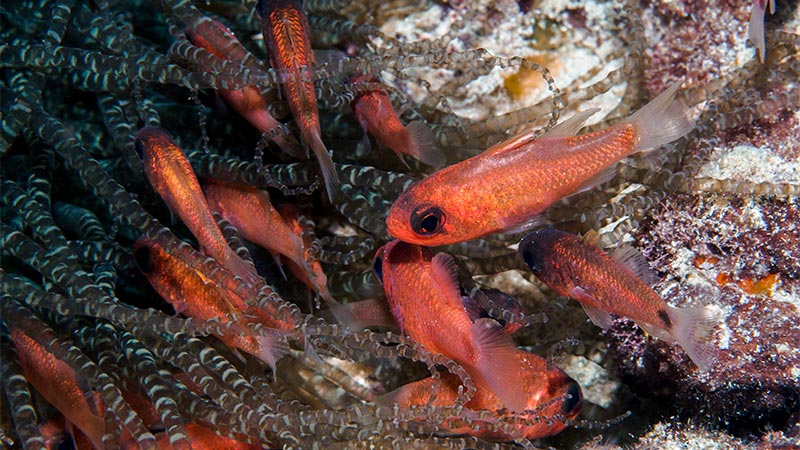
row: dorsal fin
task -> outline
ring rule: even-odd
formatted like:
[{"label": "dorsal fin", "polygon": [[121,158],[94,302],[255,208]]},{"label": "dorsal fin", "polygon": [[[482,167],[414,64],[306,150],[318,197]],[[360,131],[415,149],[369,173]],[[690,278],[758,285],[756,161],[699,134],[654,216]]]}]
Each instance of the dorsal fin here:
[{"label": "dorsal fin", "polygon": [[651,286],[658,282],[659,279],[655,272],[650,268],[646,259],[638,250],[631,246],[627,245],[620,245],[615,251],[612,256],[616,260],[632,273],[642,280],[642,281]]},{"label": "dorsal fin", "polygon": [[444,289],[451,289],[458,293],[460,288],[459,285],[457,273],[457,266],[452,256],[444,253],[439,253],[434,256],[431,262],[431,272],[436,284]]},{"label": "dorsal fin", "polygon": [[571,117],[556,125],[541,136],[543,138],[569,137],[575,135],[580,129],[584,127],[584,124],[588,118],[601,110],[600,108],[592,108],[585,111],[577,113]]}]

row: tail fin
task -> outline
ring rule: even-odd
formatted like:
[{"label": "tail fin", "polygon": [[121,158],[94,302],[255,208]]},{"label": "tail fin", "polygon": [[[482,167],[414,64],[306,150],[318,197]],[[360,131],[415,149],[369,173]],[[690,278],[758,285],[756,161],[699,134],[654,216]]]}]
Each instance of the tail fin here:
[{"label": "tail fin", "polygon": [[497,322],[491,319],[483,318],[472,323],[472,332],[478,348],[478,354],[475,367],[479,373],[480,377],[500,400],[506,408],[519,412],[524,411],[528,401],[528,395],[524,389],[524,384],[520,382],[523,370],[517,356],[517,350],[509,336]]},{"label": "tail fin", "polygon": [[721,317],[718,309],[710,307],[697,307],[675,308],[669,307],[669,316],[673,324],[671,335],[684,350],[701,371],[706,371],[712,367],[718,350],[713,333],[714,328],[720,323]]},{"label": "tail fin", "polygon": [[311,133],[309,145],[310,145],[316,155],[320,165],[329,200],[333,201],[338,183],[338,177],[336,173],[332,159],[320,137],[318,131],[316,131]]},{"label": "tail fin", "polygon": [[240,277],[251,286],[255,285],[260,281],[260,277],[254,266],[246,262],[233,251],[232,249],[228,248],[226,257],[227,261],[223,265],[235,275]]},{"label": "tail fin", "polygon": [[670,87],[631,116],[627,121],[637,127],[639,136],[634,152],[640,152],[650,150],[659,146],[673,141],[689,133],[694,127],[694,120],[690,119],[687,105],[681,100],[675,98],[681,83],[675,83]]},{"label": "tail fin", "polygon": [[[750,20],[748,29],[749,33],[749,38],[755,46],[761,63],[763,64],[765,60],[765,53],[766,49],[765,42],[764,24],[766,9],[766,3],[762,6],[759,1],[754,1],[752,7]],[[774,10],[774,3],[771,8]]]},{"label": "tail fin", "polygon": [[409,138],[412,142],[409,143],[413,156],[424,163],[437,169],[443,166],[446,162],[446,158],[442,150],[436,147],[433,135],[428,127],[423,122],[415,121],[410,123],[405,127]]}]

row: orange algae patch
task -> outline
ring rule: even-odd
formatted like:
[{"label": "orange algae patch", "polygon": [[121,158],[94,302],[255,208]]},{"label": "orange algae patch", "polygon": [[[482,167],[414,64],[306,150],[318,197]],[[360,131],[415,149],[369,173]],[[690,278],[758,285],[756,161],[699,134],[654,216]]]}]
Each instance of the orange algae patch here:
[{"label": "orange algae patch", "polygon": [[729,273],[721,272],[716,279],[718,284],[722,286],[729,284],[734,283],[748,294],[753,295],[771,296],[779,280],[779,274],[769,274],[759,279],[751,278],[746,278],[738,279]]},{"label": "orange algae patch", "polygon": [[[532,92],[546,88],[546,83],[539,72],[522,67],[515,73],[504,77],[503,85],[511,99],[516,101],[524,98]],[[558,62],[544,56],[535,56],[524,58],[528,61],[536,63],[553,71],[559,66]]]}]

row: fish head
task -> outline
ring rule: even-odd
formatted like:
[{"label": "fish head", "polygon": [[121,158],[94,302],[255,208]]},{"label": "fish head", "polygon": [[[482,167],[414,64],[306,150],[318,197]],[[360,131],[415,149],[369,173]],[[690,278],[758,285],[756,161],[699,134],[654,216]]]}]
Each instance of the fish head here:
[{"label": "fish head", "polygon": [[404,266],[407,266],[431,261],[432,256],[430,251],[426,248],[399,240],[393,240],[378,249],[373,260],[373,271],[386,289],[392,283],[393,279],[398,277]]},{"label": "fish head", "polygon": [[457,198],[429,183],[417,183],[399,197],[390,208],[386,221],[388,233],[396,238],[406,242],[426,246],[437,246],[460,242],[477,237],[482,234],[474,234],[473,230],[482,228],[477,223],[480,219],[482,211],[479,205],[468,205],[460,207]]},{"label": "fish head", "polygon": [[542,281],[552,287],[557,286],[567,287],[575,284],[569,277],[568,271],[564,270],[563,265],[558,256],[559,252],[553,250],[561,246],[564,239],[568,239],[573,236],[557,229],[547,228],[532,232],[521,240],[518,246],[518,250],[523,260],[533,274]]}]

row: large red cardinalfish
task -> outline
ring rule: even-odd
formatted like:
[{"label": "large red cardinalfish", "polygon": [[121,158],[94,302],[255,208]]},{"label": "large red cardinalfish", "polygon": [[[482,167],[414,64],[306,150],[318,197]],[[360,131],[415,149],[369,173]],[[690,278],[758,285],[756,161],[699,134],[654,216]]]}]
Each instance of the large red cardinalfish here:
[{"label": "large red cardinalfish", "polygon": [[391,312],[403,332],[432,353],[440,353],[462,365],[479,386],[494,393],[508,409],[521,412],[526,405],[526,397],[523,386],[516,382],[522,369],[516,357],[516,348],[504,329],[495,321],[487,318],[472,320],[463,303],[457,279],[455,263],[449,255],[441,253],[432,258],[429,249],[395,240],[378,250],[374,262],[375,273],[382,281]]},{"label": "large red cardinalfish", "polygon": [[57,358],[29,335],[30,331],[23,331],[20,327],[11,325],[10,335],[16,349],[25,377],[46,400],[63,414],[66,420],[86,435],[94,448],[100,450],[104,448],[102,438],[106,431],[104,415],[105,406],[100,398],[94,393],[86,380],[80,378],[71,366]]},{"label": "large red cardinalfish", "polygon": [[[433,167],[441,167],[446,161],[444,154],[435,147],[432,135],[424,123],[416,121],[404,126],[401,122],[386,91],[375,89],[358,94],[350,104],[365,134],[359,145],[369,148],[369,138],[366,133],[371,134],[381,144],[389,148],[399,155],[407,154]],[[364,75],[353,78],[352,83],[365,82],[379,84],[378,78],[368,75]]]},{"label": "large red cardinalfish", "polygon": [[[455,434],[468,434],[484,439],[499,441],[507,441],[520,438],[537,439],[557,434],[566,427],[565,421],[576,418],[582,408],[582,395],[580,386],[559,368],[548,368],[546,360],[536,355],[518,349],[516,356],[522,371],[514,381],[522,386],[525,402],[524,410],[533,412],[514,414],[516,418],[523,420],[527,418],[531,419],[529,424],[516,426],[518,433],[512,436],[498,430],[492,430],[486,426],[475,427],[476,424],[464,424],[460,427],[446,427],[449,432]],[[403,386],[379,399],[378,403],[395,404],[405,409],[415,406],[452,406],[456,400],[461,382],[456,375],[446,372],[442,374],[437,388],[435,388],[436,381],[429,377]],[[501,421],[512,416],[508,411],[500,412],[503,406],[500,400],[491,392],[479,387],[474,396],[463,406],[472,410],[498,411],[497,420]],[[435,391],[435,399],[431,398]],[[541,420],[550,418],[554,420]]]},{"label": "large red cardinalfish", "polygon": [[632,247],[624,246],[618,248],[613,258],[587,240],[555,229],[543,229],[532,233],[522,239],[519,245],[519,251],[524,261],[536,276],[560,295],[571,297],[579,301],[593,322],[604,329],[611,326],[611,313],[631,319],[650,334],[670,342],[677,342],[702,371],[708,370],[713,363],[717,349],[713,341],[712,331],[719,321],[718,315],[715,310],[707,307],[674,308],[667,305],[664,301],[645,281],[654,282],[657,278],[649,269],[643,256]]},{"label": "large red cardinalfish", "polygon": [[386,221],[389,233],[396,238],[421,245],[434,246],[466,241],[495,232],[523,230],[540,221],[536,216],[554,202],[566,196],[595,186],[613,174],[612,165],[628,155],[654,148],[683,136],[693,128],[693,122],[687,118],[687,107],[674,99],[679,86],[675,85],[660,95],[625,121],[606,129],[578,136],[573,135],[589,115],[583,113],[559,125],[538,139],[530,132],[523,133],[490,148],[481,154],[436,172],[412,186],[397,199],[391,207]]},{"label": "large red cardinalfish", "polygon": [[316,96],[313,81],[301,81],[305,78],[310,79],[313,75],[313,55],[310,40],[310,28],[302,6],[302,2],[298,0],[260,0],[257,6],[257,10],[262,20],[262,32],[271,63],[272,68],[285,73],[290,79],[281,85],[293,116],[299,127],[305,141],[313,150],[320,164],[328,195],[332,200],[338,179],[331,157],[322,141]]},{"label": "large red cardinalfish", "polygon": [[[213,19],[201,21],[194,29],[187,29],[187,35],[193,44],[204,49],[220,58],[242,63],[249,55],[247,51],[228,28],[219,21]],[[246,86],[240,89],[218,89],[217,91],[228,104],[262,133],[272,132],[283,125],[269,113],[266,101],[260,90],[255,86]],[[299,156],[301,151],[298,144],[291,135],[283,135],[279,134],[272,137],[272,141],[292,156]]]},{"label": "large red cardinalfish", "polygon": [[188,160],[166,130],[154,127],[147,127],[138,131],[135,137],[135,148],[144,160],[145,172],[151,184],[168,206],[171,212],[178,215],[198,241],[204,252],[213,257],[217,262],[250,285],[257,284],[259,277],[254,267],[240,258],[229,246],[211,213],[198,181]]},{"label": "large red cardinalfish", "polygon": [[[177,313],[200,320],[220,319],[222,323],[228,323],[230,316],[249,317],[253,316],[253,309],[247,307],[242,299],[215,285],[214,283],[155,242],[146,238],[141,238],[134,243],[133,254],[136,264],[159,295],[166,301],[171,304]],[[229,347],[240,349],[262,360],[274,368],[276,361],[288,350],[280,339],[277,330],[274,336],[251,336],[243,334],[218,336]]]}]

